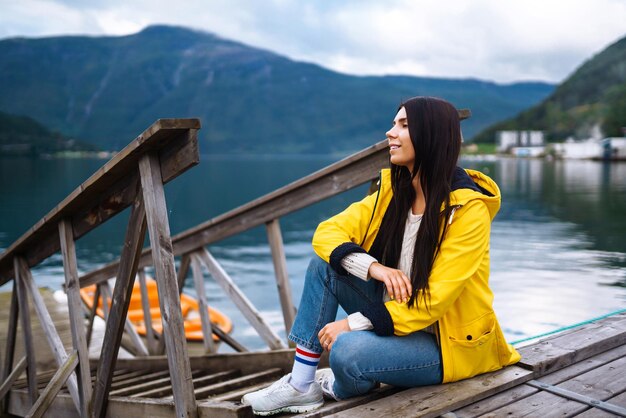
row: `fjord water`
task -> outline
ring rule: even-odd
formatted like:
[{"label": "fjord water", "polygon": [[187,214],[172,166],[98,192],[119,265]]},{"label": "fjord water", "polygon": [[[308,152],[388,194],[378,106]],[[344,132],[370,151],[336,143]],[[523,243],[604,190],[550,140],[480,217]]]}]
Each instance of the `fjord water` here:
[{"label": "fjord water", "polygon": [[[462,160],[462,166],[483,171],[498,181],[503,197],[502,207],[492,226],[491,257],[491,285],[495,295],[495,307],[508,340],[518,340],[579,322],[626,307],[626,163],[605,164],[591,161],[554,161],[514,159]],[[202,156],[201,163],[165,187],[172,233],[175,234],[309,174],[337,160],[327,156]],[[0,249],[6,248],[105,162],[93,159],[52,159],[2,158],[0,164]],[[209,246],[210,250],[278,334],[284,337],[284,327],[274,279],[272,262],[264,227],[257,227],[251,231]],[[294,301],[298,304],[308,261],[313,254],[310,242],[316,224],[365,195],[366,185],[280,219]],[[107,224],[77,241],[79,271],[85,272],[115,259],[120,250],[128,215],[126,211]],[[234,336],[250,349],[262,349],[265,344],[207,273],[205,279],[209,304],[225,312],[235,323]],[[59,290],[64,280],[60,256],[55,255],[35,269],[37,284]],[[192,281],[188,279],[184,291],[194,294]],[[11,290],[5,285],[1,291]]]}]

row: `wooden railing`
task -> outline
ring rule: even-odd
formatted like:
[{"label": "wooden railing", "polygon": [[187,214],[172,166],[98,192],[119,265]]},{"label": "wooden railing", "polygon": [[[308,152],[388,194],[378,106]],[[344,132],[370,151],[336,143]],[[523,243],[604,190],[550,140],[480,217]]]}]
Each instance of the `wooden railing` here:
[{"label": "wooden railing", "polygon": [[[155,268],[166,347],[177,417],[196,417],[197,413],[183,323],[163,185],[199,162],[197,135],[200,124],[197,119],[160,119],[122,150],[0,255],[0,285],[13,280],[13,288],[5,357],[1,377],[0,398],[4,398],[15,379],[26,369],[31,408],[27,416],[42,416],[61,388],[66,383],[76,409],[81,416],[103,417],[106,412],[108,394],[126,320],[130,295],[138,269],[138,263],[147,229],[153,250],[151,263]],[[74,241],[130,206],[131,210],[121,256],[114,275],[117,279],[112,294],[103,286],[111,301],[105,331],[103,347],[97,367],[96,381],[92,388],[83,311],[79,294],[79,279]],[[32,276],[31,268],[58,251],[62,254],[73,348],[67,353]],[[32,302],[59,369],[42,393],[38,393],[36,361],[29,306]],[[21,322],[26,354],[13,368],[18,318]]]}]

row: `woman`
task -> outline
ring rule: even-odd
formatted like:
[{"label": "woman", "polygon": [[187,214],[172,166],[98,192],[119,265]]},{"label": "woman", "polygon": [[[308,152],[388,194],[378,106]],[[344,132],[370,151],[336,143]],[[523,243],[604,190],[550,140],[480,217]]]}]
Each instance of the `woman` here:
[{"label": "woman", "polygon": [[[317,258],[312,261],[307,272],[300,308],[288,339],[298,344],[292,372],[265,389],[245,395],[241,402],[251,405],[255,414],[268,415],[280,412],[306,412],[323,406],[323,396],[339,399],[365,394],[380,383],[409,387],[451,382],[498,369],[519,361],[520,356],[505,340],[492,307],[493,295],[488,285],[490,223],[500,207],[500,191],[489,177],[477,172],[456,167],[462,139],[457,109],[442,99],[415,96],[401,105],[386,136],[389,142],[391,169],[381,171],[378,191],[319,225],[312,241]],[[330,369],[316,371],[322,350],[330,351]],[[339,304],[350,316],[335,322]]]}]

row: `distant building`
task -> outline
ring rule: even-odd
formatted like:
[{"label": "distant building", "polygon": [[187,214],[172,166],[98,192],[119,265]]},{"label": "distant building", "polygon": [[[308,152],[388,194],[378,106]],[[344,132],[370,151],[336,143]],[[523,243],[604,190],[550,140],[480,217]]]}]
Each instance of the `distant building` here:
[{"label": "distant building", "polygon": [[603,150],[600,141],[591,139],[584,141],[569,141],[561,143],[555,143],[551,145],[556,157],[567,159],[598,159],[602,154]]},{"label": "distant building", "polygon": [[544,135],[543,131],[534,131],[527,130],[523,131],[498,131],[496,134],[497,151],[500,153],[510,153],[515,149],[524,148],[524,151],[516,150],[515,154],[519,156],[537,156],[543,153],[544,149]]}]

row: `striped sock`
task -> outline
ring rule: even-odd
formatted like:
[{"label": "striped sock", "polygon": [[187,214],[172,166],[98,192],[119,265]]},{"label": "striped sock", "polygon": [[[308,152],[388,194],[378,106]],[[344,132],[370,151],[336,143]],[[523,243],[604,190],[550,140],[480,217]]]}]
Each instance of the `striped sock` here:
[{"label": "striped sock", "polygon": [[321,353],[316,353],[300,345],[297,345],[294,363],[289,383],[298,391],[304,393],[308,391],[310,384],[314,382],[316,370],[320,360]]}]

